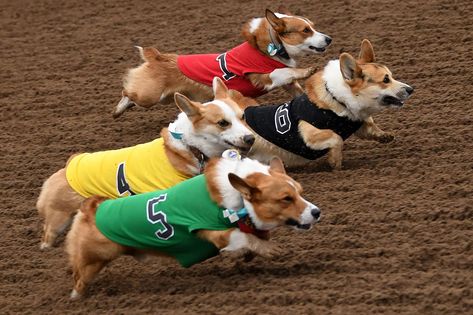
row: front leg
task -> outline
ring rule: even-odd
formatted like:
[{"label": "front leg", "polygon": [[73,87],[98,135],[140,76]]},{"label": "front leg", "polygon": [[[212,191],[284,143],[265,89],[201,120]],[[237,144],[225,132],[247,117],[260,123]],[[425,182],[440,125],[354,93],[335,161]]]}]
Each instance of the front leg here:
[{"label": "front leg", "polygon": [[234,228],[221,231],[205,230],[201,230],[198,232],[198,236],[212,243],[223,252],[227,252],[237,254],[238,256],[247,254],[247,253],[251,252],[264,257],[269,258],[277,255],[280,251],[279,246],[269,241],[261,239],[252,234],[244,233],[238,229]]},{"label": "front leg", "polygon": [[342,163],[342,159],[343,139],[336,133],[329,129],[319,129],[308,123],[304,121],[299,121],[299,132],[305,143],[309,147],[314,150],[321,150],[328,149],[328,161],[331,167],[337,170],[341,169]]},{"label": "front leg", "polygon": [[374,140],[382,143],[386,143],[390,142],[394,140],[394,135],[391,133],[385,132],[378,127],[375,123],[373,118],[369,116],[363,123],[359,130],[354,134],[362,139],[370,140]]},{"label": "front leg", "polygon": [[299,79],[304,79],[315,73],[316,69],[312,67],[308,68],[286,68],[276,69],[270,73],[266,74],[252,73],[247,75],[247,78],[251,81],[254,86],[261,87],[268,91],[278,87],[290,84]]},{"label": "front leg", "polygon": [[296,97],[302,95],[304,92],[303,88],[301,86],[298,81],[295,81],[291,83],[283,86],[283,89],[287,92],[293,97]]}]

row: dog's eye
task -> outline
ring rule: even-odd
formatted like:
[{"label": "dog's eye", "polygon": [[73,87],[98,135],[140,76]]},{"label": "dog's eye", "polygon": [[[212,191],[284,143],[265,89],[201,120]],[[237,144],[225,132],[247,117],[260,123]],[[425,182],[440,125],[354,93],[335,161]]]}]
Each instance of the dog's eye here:
[{"label": "dog's eye", "polygon": [[310,33],[311,31],[309,27],[307,27],[303,29],[303,32],[306,33]]},{"label": "dog's eye", "polygon": [[223,119],[219,121],[218,122],[217,124],[222,128],[228,127],[230,124],[231,123],[226,120]]},{"label": "dog's eye", "polygon": [[241,117],[241,120],[244,120],[245,118],[245,114],[244,111]]},{"label": "dog's eye", "polygon": [[287,196],[283,198],[282,201],[286,203],[291,203],[295,200],[290,196]]},{"label": "dog's eye", "polygon": [[388,84],[390,81],[390,79],[388,75],[386,74],[383,80],[383,83]]}]

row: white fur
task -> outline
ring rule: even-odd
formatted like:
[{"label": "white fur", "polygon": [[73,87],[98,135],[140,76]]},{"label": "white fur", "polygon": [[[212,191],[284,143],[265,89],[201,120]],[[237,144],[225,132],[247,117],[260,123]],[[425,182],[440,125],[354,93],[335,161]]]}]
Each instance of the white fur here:
[{"label": "white fur", "polygon": [[229,237],[229,242],[227,246],[221,249],[221,251],[235,251],[241,249],[248,248],[249,244],[248,238],[246,234],[242,232],[238,229],[234,229],[231,233]]},{"label": "white fur", "polygon": [[[337,100],[344,103],[348,108],[342,108],[336,113],[341,116],[346,116],[353,120],[364,120],[387,107],[379,104],[380,98],[384,95],[389,95],[402,98],[406,98],[407,94],[404,95],[405,87],[408,87],[408,85],[393,79],[389,89],[382,89],[377,85],[361,90],[358,95],[354,95],[345,80],[340,69],[340,64],[339,60],[331,60],[324,69],[322,77],[327,84],[329,90]],[[333,98],[326,92],[324,100],[328,102],[334,102]]]},{"label": "white fur", "polygon": [[249,29],[250,33],[254,33],[259,27],[262,24],[260,23],[264,20],[261,18],[255,18],[250,21],[250,27]]},{"label": "white fur", "polygon": [[272,71],[269,75],[270,79],[273,80],[271,84],[266,86],[265,88],[266,90],[270,90],[276,87],[282,86],[290,83],[294,81],[296,74],[296,73],[293,69],[289,68],[282,68],[280,69],[276,69]]},{"label": "white fur", "polygon": [[193,125],[185,113],[180,113],[177,119],[169,125],[172,126],[172,130],[182,134],[182,139],[175,139],[170,136],[170,145],[179,150],[188,150],[189,145],[197,148],[208,157],[213,157],[218,156],[225,150],[232,146],[224,141],[227,141],[239,147],[245,146],[243,140],[244,136],[252,135],[252,132],[243,124],[235,111],[227,104],[220,100],[215,100],[202,105],[207,107],[210,103],[216,105],[221,109],[224,114],[225,119],[232,123],[231,127],[220,133],[205,128],[199,131],[195,130]]},{"label": "white fur", "polygon": [[[304,199],[304,203],[305,202],[307,206],[306,207],[302,213],[299,219],[300,224],[306,225],[304,224],[310,224],[314,223],[315,219],[313,215],[312,214],[312,210],[316,209],[320,211],[318,207]],[[319,221],[320,217],[316,220]]]},{"label": "white fur", "polygon": [[216,180],[223,202],[223,206],[227,208],[236,210],[241,209],[244,205],[247,206],[247,204],[244,204],[241,195],[230,183],[228,179],[228,174],[233,173],[244,179],[251,174],[260,172],[269,176],[269,166],[263,164],[255,160],[245,158],[241,160],[229,159],[221,159],[217,165],[217,176]]}]

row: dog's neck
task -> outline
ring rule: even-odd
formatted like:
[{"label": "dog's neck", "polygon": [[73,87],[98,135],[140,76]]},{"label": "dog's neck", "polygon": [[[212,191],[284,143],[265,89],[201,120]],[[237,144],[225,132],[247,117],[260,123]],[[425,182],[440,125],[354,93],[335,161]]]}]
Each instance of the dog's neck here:
[{"label": "dog's neck", "polygon": [[226,148],[197,133],[194,128],[192,123],[184,113],[180,113],[177,119],[166,128],[162,130],[161,135],[164,139],[165,147],[170,163],[178,170],[187,175],[194,176],[202,173],[204,164],[208,158],[219,156]]},{"label": "dog's neck", "polygon": [[245,205],[240,193],[230,184],[228,177],[228,173],[233,173],[242,178],[246,178],[250,174],[258,172],[269,175],[269,166],[263,164],[255,160],[247,158],[239,159],[220,158],[218,159],[214,159],[206,166],[205,173],[212,199],[224,207],[230,209],[240,209]]},{"label": "dog's neck", "polygon": [[368,110],[355,96],[343,77],[340,68],[339,60],[332,60],[325,66],[326,67],[306,80],[306,90],[310,100],[321,108],[331,110],[339,116],[346,117],[354,121],[363,121],[375,113],[371,110]]},{"label": "dog's neck", "polygon": [[[284,44],[284,43],[279,37],[277,33],[272,28],[268,21],[264,18],[254,18],[243,26],[242,34],[246,41],[252,46],[256,48],[265,55],[290,67],[296,67],[297,63],[294,57]],[[271,44],[283,47],[283,52],[274,56],[270,56],[268,52],[268,46]],[[284,52],[286,53],[288,58],[285,58],[286,56]]]},{"label": "dog's neck", "polygon": [[206,166],[205,173],[207,179],[207,183],[211,197],[215,201],[220,205],[228,209],[237,210],[244,208],[247,210],[249,216],[255,227],[259,230],[270,230],[278,225],[261,221],[257,216],[252,205],[249,201],[243,199],[241,195],[230,183],[228,177],[228,173],[233,173],[244,179],[251,174],[256,173],[262,173],[270,176],[269,166],[263,164],[258,161],[247,158],[240,159],[234,159],[221,158],[217,159],[214,159]]}]

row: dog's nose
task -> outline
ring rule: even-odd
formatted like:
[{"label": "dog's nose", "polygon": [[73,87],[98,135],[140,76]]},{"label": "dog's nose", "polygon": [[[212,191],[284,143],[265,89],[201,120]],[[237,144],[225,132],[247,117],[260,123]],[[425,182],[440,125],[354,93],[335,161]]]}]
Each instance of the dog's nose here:
[{"label": "dog's nose", "polygon": [[327,36],[326,35],[325,40],[326,44],[329,45],[331,44],[332,40],[332,38]]},{"label": "dog's nose", "polygon": [[414,88],[410,86],[409,86],[407,87],[406,88],[406,92],[410,95],[414,92]]},{"label": "dog's nose", "polygon": [[311,214],[314,218],[314,219],[318,221],[320,218],[320,216],[321,212],[319,208],[315,207],[311,209]]},{"label": "dog's nose", "polygon": [[249,145],[253,145],[255,141],[255,139],[254,135],[245,135],[243,138],[244,143]]}]

